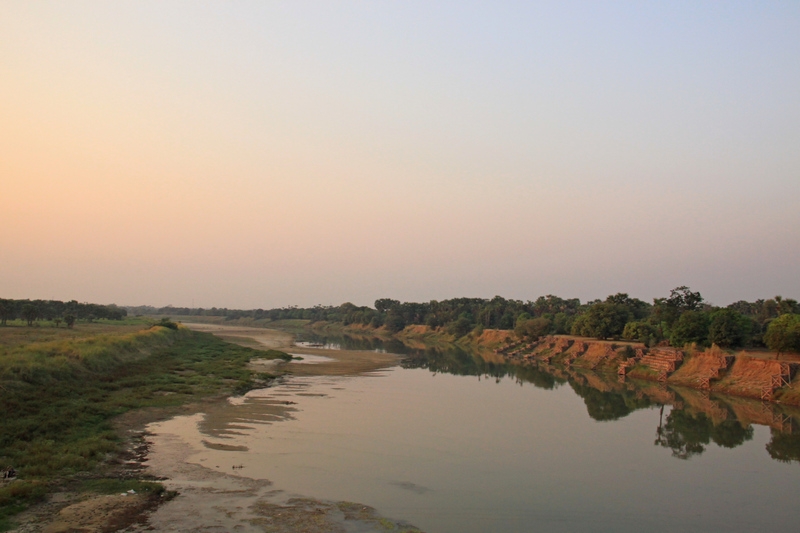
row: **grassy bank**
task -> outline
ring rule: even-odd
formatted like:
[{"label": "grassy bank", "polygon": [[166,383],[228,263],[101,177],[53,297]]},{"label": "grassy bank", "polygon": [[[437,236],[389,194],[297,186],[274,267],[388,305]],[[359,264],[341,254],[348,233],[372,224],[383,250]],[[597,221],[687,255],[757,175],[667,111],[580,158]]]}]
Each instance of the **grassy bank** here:
[{"label": "grassy bank", "polygon": [[282,352],[260,351],[227,343],[211,335],[178,328],[158,326],[148,327],[133,323],[105,327],[101,324],[90,324],[72,329],[13,327],[0,328],[0,466],[14,465],[19,480],[0,486],[0,531],[10,527],[10,518],[32,503],[45,497],[48,491],[74,474],[90,472],[101,478],[104,462],[122,447],[123,442],[112,426],[112,418],[136,408],[177,406],[200,396],[230,392],[243,392],[257,385],[256,379],[269,376],[255,376],[245,367],[250,359],[286,357]]}]

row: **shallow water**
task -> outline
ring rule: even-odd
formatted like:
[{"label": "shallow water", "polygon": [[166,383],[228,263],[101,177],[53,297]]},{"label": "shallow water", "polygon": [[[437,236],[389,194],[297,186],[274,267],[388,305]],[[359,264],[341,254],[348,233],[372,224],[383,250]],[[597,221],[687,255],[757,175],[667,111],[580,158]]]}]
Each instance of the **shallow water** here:
[{"label": "shallow water", "polygon": [[765,449],[772,436],[768,426],[743,426],[735,420],[716,425],[694,412],[688,426],[682,412],[640,399],[634,411],[623,403],[635,401],[563,380],[549,381],[539,374],[531,378],[539,387],[523,379],[435,373],[423,368],[395,368],[362,377],[297,377],[273,388],[256,391],[195,419],[180,418],[159,424],[159,432],[178,433],[201,449],[188,461],[229,472],[234,465],[241,476],[272,480],[276,488],[321,499],[354,501],[372,506],[385,516],[406,520],[429,533],[505,531],[792,531],[800,515],[795,502],[800,485],[800,466],[775,461]]}]

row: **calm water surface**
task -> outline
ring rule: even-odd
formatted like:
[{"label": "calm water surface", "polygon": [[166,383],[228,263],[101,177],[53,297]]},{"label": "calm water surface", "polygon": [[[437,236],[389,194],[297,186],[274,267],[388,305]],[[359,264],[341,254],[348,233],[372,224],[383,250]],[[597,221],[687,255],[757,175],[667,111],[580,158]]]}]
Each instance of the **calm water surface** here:
[{"label": "calm water surface", "polygon": [[[370,505],[386,516],[406,520],[428,532],[621,531],[795,531],[799,520],[800,466],[774,460],[765,448],[777,434],[784,454],[794,454],[796,435],[779,433],[765,426],[741,424],[732,414],[711,416],[661,406],[638,394],[617,394],[542,373],[501,378],[431,372],[444,363],[413,358],[404,364],[429,368],[396,368],[366,376],[342,378],[296,378],[270,389],[255,391],[209,415],[198,425],[198,436],[208,444],[190,460],[223,469],[242,464],[241,475],[272,480],[277,488],[315,498],[354,501]],[[235,451],[209,448],[219,444],[242,447]],[[446,365],[466,373],[457,358]],[[276,414],[275,404],[287,406]]]}]

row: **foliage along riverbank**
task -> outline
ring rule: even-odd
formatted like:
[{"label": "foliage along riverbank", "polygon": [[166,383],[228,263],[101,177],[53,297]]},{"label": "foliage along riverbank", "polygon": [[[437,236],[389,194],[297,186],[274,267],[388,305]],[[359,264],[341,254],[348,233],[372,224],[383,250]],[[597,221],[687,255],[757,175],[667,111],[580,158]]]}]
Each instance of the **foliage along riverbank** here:
[{"label": "foliage along riverbank", "polygon": [[[116,480],[102,481],[108,475],[113,457],[124,450],[126,443],[114,427],[114,418],[133,409],[175,407],[205,396],[244,392],[272,378],[269,374],[254,375],[246,366],[252,358],[291,358],[282,352],[256,350],[228,343],[209,334],[191,331],[167,320],[151,326],[140,319],[117,325],[79,325],[75,329],[11,326],[0,328],[0,464],[14,466],[18,479],[0,486],[0,531],[12,527],[12,517],[57,488],[67,486],[87,491],[119,493],[121,486]],[[163,490],[160,486],[132,480],[127,484],[157,496]],[[95,478],[94,482],[76,482],[87,478]]]},{"label": "foliage along riverbank", "polygon": [[641,342],[649,346],[666,344],[679,348],[692,344],[703,347],[714,345],[727,349],[767,347],[772,350],[800,352],[800,304],[794,299],[778,296],[749,302],[741,300],[724,307],[710,305],[701,294],[681,285],[672,290],[667,297],[654,299],[652,304],[622,293],[610,295],[605,299],[582,303],[576,298],[567,299],[549,295],[525,302],[497,296],[491,299],[463,298],[417,303],[383,298],[375,301],[374,308],[346,303],[339,306],[292,307],[276,309],[235,310],[222,309],[130,307],[125,309],[130,313],[192,317],[193,321],[220,321],[242,325],[269,327],[298,331],[308,324],[316,328],[339,327],[369,331],[372,335],[427,336],[432,340],[447,338],[451,341],[481,334],[485,329],[513,331],[517,336],[531,339],[549,335],[570,335]]}]

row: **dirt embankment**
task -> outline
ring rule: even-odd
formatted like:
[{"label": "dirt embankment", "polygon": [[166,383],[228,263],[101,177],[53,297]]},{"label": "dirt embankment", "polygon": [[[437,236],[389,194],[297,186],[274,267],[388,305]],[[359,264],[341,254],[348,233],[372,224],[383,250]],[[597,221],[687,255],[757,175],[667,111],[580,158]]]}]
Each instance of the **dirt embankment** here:
[{"label": "dirt embankment", "polygon": [[545,336],[534,343],[510,338],[493,350],[494,354],[503,356],[508,361],[523,364],[542,363],[589,368],[598,372],[645,380],[659,381],[678,386],[712,391],[720,393],[800,406],[800,382],[793,381],[800,365],[797,357],[784,356],[779,360],[765,358],[764,352],[732,354],[714,346],[703,351],[690,346],[684,350],[667,347],[647,348],[644,344],[620,341],[607,341],[563,335]]}]

